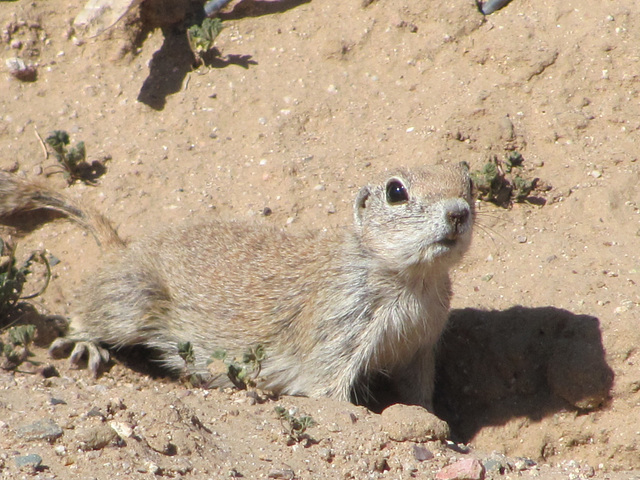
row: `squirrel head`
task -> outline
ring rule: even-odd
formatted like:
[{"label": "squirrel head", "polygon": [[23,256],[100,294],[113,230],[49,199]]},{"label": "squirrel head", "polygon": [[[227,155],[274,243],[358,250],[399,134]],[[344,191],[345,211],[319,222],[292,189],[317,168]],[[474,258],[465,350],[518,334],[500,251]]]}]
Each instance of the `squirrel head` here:
[{"label": "squirrel head", "polygon": [[364,186],[355,199],[354,212],[356,232],[363,247],[373,256],[383,259],[390,269],[404,270],[409,268],[443,263],[453,265],[469,247],[474,220],[473,186],[470,178],[468,165],[463,162],[453,165],[436,165],[413,171],[399,170],[389,175],[383,183],[375,186]]}]

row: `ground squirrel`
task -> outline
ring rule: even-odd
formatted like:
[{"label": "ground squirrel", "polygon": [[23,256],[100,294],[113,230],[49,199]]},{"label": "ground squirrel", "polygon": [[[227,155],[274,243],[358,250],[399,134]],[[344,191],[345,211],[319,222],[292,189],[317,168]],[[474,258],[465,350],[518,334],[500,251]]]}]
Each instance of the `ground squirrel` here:
[{"label": "ground squirrel", "polygon": [[[262,345],[267,355],[261,366],[259,386],[279,393],[330,397],[350,401],[366,400],[373,378],[382,378],[401,402],[431,407],[434,377],[434,350],[448,317],[451,289],[449,272],[470,245],[474,211],[468,167],[464,164],[429,166],[415,171],[398,170],[376,186],[364,186],[355,198],[353,227],[296,236],[270,227],[236,222],[209,221],[171,228],[126,246],[105,216],[78,206],[59,191],[6,174],[0,174],[0,217],[40,209],[54,210],[92,233],[101,244],[112,246],[103,266],[85,281],[67,340],[75,344],[72,361],[88,356],[88,367],[96,373],[108,356],[108,349],[142,344],[157,351],[164,366],[174,372],[184,371],[185,361],[178,355],[178,343],[191,342],[195,355],[192,373],[207,375],[207,362],[217,348],[239,356],[250,346]],[[228,384],[227,377],[212,379],[215,386]]]}]

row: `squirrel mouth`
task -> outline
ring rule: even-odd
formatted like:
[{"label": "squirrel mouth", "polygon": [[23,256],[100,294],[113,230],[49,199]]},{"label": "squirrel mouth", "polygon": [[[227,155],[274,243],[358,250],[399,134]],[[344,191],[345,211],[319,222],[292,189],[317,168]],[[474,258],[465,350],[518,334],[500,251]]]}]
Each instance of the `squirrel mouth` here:
[{"label": "squirrel mouth", "polygon": [[434,242],[438,245],[445,246],[443,247],[453,248],[456,244],[457,242],[457,238],[445,238]]}]

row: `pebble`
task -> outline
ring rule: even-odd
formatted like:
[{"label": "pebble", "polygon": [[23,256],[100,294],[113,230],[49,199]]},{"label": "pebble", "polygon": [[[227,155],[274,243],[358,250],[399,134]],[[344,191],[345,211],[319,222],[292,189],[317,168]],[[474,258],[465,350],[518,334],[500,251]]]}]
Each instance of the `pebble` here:
[{"label": "pebble", "polygon": [[517,236],[517,239],[518,243],[526,243],[527,241],[527,237],[523,235],[519,235],[521,236]]},{"label": "pebble", "polygon": [[436,475],[436,480],[484,480],[485,476],[485,471],[483,465],[478,460],[470,458],[466,458],[448,466],[439,471]]},{"label": "pebble", "polygon": [[76,434],[76,439],[81,450],[85,451],[94,450],[99,450],[107,446],[118,438],[118,433],[110,426],[106,425],[102,425],[81,431]]},{"label": "pebble", "polygon": [[412,449],[414,458],[418,461],[422,462],[433,459],[434,457],[433,453],[429,450],[423,446],[416,444],[414,444]]},{"label": "pebble", "polygon": [[487,459],[483,464],[485,471],[489,472],[493,472],[503,474],[506,470],[505,466],[503,462],[497,459]]},{"label": "pebble", "polygon": [[31,468],[37,470],[41,466],[42,462],[42,457],[36,454],[30,454],[22,456],[17,456],[14,460],[17,467],[21,469],[24,468]]},{"label": "pebble", "polygon": [[503,117],[499,121],[499,125],[500,133],[502,140],[508,141],[512,141],[515,139],[515,135],[514,126],[511,120],[508,115]]},{"label": "pebble", "polygon": [[16,432],[17,436],[26,440],[26,441],[43,440],[51,442],[64,434],[62,428],[51,419],[43,419],[18,428]]},{"label": "pebble", "polygon": [[290,469],[284,469],[282,470],[271,470],[268,474],[268,478],[279,479],[293,480],[296,477],[294,471]]},{"label": "pebble", "polygon": [[133,434],[133,428],[125,423],[123,422],[113,421],[109,424],[117,434],[122,438],[130,438]]},{"label": "pebble", "polygon": [[528,458],[519,457],[517,458],[516,458],[514,463],[514,467],[516,471],[524,471],[536,465],[536,462]]},{"label": "pebble", "polygon": [[419,443],[436,440],[443,440],[449,437],[450,433],[448,424],[430,413],[425,409],[421,407],[396,404],[389,407],[382,412],[383,427],[391,440],[399,442],[408,441]]},{"label": "pebble", "polygon": [[319,450],[318,454],[321,459],[327,462],[331,462],[333,460],[334,456],[334,452],[329,448],[324,448]]},{"label": "pebble", "polygon": [[44,378],[59,377],[60,375],[55,366],[50,364],[48,364],[41,366],[38,370],[38,371]]}]

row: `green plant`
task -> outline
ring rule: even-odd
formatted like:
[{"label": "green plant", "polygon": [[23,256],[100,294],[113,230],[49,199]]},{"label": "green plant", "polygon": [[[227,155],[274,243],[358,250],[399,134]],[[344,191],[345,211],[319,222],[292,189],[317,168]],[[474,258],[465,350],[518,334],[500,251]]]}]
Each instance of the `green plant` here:
[{"label": "green plant", "polygon": [[[258,345],[248,349],[243,355],[240,361],[235,358],[229,358],[225,350],[219,349],[214,351],[208,363],[210,365],[215,362],[221,364],[222,368],[218,370],[218,374],[226,374],[236,388],[244,390],[245,389],[256,386],[256,382],[261,370],[261,364],[267,358],[263,345]],[[207,386],[208,380],[201,377],[200,375],[191,373],[195,362],[195,353],[191,342],[182,342],[177,344],[178,354],[184,361],[185,365],[183,377],[193,386]]]},{"label": "green plant", "polygon": [[187,31],[187,36],[191,49],[195,56],[198,64],[202,63],[202,54],[207,52],[213,48],[215,40],[223,28],[222,21],[218,18],[205,18],[201,25],[192,25]]},{"label": "green plant", "polygon": [[243,355],[240,361],[235,358],[228,358],[226,351],[219,349],[212,354],[212,361],[219,360],[225,365],[227,375],[233,384],[240,389],[245,389],[256,386],[256,381],[260,374],[262,362],[266,359],[266,353],[263,345],[258,345],[248,349]]},{"label": "green plant", "polygon": [[524,174],[523,163],[524,159],[519,152],[509,152],[504,161],[494,157],[479,170],[471,172],[471,177],[476,188],[479,199],[507,208],[514,202],[524,202],[538,185],[538,178],[527,178]]},{"label": "green plant", "polygon": [[36,329],[34,325],[21,325],[12,327],[8,331],[8,343],[4,344],[0,341],[0,348],[4,358],[0,364],[0,367],[5,370],[13,370],[23,363],[30,354],[29,347],[33,340]]},{"label": "green plant", "polygon": [[82,140],[74,146],[70,146],[70,139],[68,133],[62,130],[55,130],[44,140],[53,150],[64,177],[69,185],[73,184],[75,181],[80,180],[88,184],[94,185],[95,181],[91,177],[95,172],[92,170],[103,168],[103,165],[98,162],[97,165],[89,165],[86,161],[86,149],[85,144]]},{"label": "green plant", "polygon": [[295,416],[295,413],[283,407],[278,405],[274,409],[288,437],[286,442],[289,444],[298,443],[304,440],[311,440],[308,434],[306,433],[307,429],[317,425],[317,422],[310,416],[305,415],[299,417]]},{"label": "green plant", "polygon": [[[50,280],[51,274],[50,264],[43,252],[33,252],[29,257],[21,266],[16,266],[15,250],[1,239],[0,241],[0,314],[4,313],[7,309],[15,306],[19,300],[34,298],[42,294],[47,287]],[[31,270],[31,267],[36,261],[45,265],[46,271],[45,284],[40,290],[32,294],[25,296],[22,295],[24,285]]]}]

